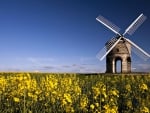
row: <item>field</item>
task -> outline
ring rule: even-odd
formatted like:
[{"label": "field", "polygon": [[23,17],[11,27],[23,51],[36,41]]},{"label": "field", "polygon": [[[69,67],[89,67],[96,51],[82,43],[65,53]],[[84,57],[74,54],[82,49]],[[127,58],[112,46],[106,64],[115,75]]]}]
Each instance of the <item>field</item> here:
[{"label": "field", "polygon": [[72,74],[42,73],[0,73],[0,113],[150,113],[150,74],[117,74],[113,75],[109,74]]}]

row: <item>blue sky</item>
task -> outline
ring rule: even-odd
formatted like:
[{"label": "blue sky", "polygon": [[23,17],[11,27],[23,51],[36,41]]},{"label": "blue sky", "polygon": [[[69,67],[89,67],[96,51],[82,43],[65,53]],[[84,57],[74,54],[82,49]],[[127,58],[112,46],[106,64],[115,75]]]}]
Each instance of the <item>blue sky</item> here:
[{"label": "blue sky", "polygon": [[[114,33],[95,20],[98,15],[102,15],[121,28],[121,33],[123,33],[130,23],[142,13],[147,16],[147,20],[136,31],[132,36],[126,36],[150,54],[150,45],[149,47],[150,39],[150,0],[126,0],[122,1],[118,0],[0,0],[0,67],[0,71],[26,71],[55,72],[105,72],[105,58],[103,61],[99,61],[96,57],[96,54],[103,48],[106,41],[116,35]],[[150,68],[150,60],[146,61],[146,62],[141,59],[133,54],[132,61],[132,67],[134,71],[145,71],[149,72]]]}]

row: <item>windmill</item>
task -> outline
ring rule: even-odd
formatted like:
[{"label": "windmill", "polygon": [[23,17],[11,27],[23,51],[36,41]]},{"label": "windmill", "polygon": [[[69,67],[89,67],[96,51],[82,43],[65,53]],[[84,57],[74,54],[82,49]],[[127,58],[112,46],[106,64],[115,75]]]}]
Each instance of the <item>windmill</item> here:
[{"label": "windmill", "polygon": [[119,33],[120,29],[119,27],[109,21],[105,18],[103,16],[99,15],[96,19],[98,21],[106,27],[116,34],[116,36],[111,39],[107,42],[106,43],[103,49],[97,54],[97,58],[101,61],[102,60],[106,57],[106,73],[116,73],[117,71],[117,61],[120,60],[121,62],[121,72],[123,73],[127,73],[131,72],[131,50],[136,54],[142,58],[142,59],[147,60],[149,57],[150,59],[150,54],[149,54],[146,52],[141,48],[133,42],[125,37],[126,34],[132,35],[141,24],[146,20],[146,16],[145,16],[142,14],[140,14],[126,29],[124,33],[122,34]]}]

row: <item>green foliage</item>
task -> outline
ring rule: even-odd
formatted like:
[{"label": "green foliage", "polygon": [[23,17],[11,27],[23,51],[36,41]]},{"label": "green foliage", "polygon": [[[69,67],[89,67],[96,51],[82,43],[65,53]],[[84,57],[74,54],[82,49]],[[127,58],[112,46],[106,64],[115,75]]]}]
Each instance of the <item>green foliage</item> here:
[{"label": "green foliage", "polygon": [[68,113],[79,112],[87,113],[85,112],[94,113],[150,113],[150,102],[149,104],[150,96],[150,74],[112,74],[114,75],[108,74],[72,74],[42,73],[0,73],[0,113],[39,113],[64,112]]}]

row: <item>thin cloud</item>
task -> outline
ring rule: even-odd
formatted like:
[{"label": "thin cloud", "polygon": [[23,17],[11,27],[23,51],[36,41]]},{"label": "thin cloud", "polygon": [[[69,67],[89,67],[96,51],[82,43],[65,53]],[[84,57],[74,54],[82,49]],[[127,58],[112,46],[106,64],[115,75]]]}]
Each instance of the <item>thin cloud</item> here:
[{"label": "thin cloud", "polygon": [[150,64],[142,63],[138,63],[140,64],[136,64],[134,67],[134,70],[132,71],[141,72],[150,72]]},{"label": "thin cloud", "polygon": [[48,69],[54,69],[56,67],[52,66],[44,66],[41,68],[46,69],[50,70]]},{"label": "thin cloud", "polygon": [[[99,67],[100,64],[95,62],[94,60],[97,58],[89,57],[83,57],[79,58],[79,56],[77,61],[77,59],[73,59],[77,62],[59,62],[60,59],[48,58],[44,57],[46,58],[34,57],[29,57],[27,58],[21,58],[17,60],[25,62],[25,65],[23,65],[22,69],[19,69],[20,68],[22,64],[17,64],[19,65],[15,68],[19,67],[18,68],[18,70],[23,70],[23,71],[25,70],[35,72],[35,71],[38,72],[38,71],[41,72],[64,72],[81,73],[95,73],[104,72],[104,70],[100,69],[103,67]],[[62,58],[61,61],[63,61]]]},{"label": "thin cloud", "polygon": [[138,64],[138,65],[142,71],[143,70],[150,71],[150,64]]},{"label": "thin cloud", "polygon": [[79,66],[76,64],[72,64],[72,68],[73,67]]},{"label": "thin cloud", "polygon": [[72,66],[66,65],[61,66],[64,68],[70,68]]}]

